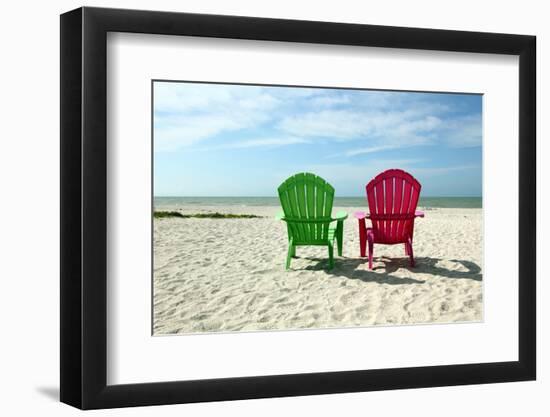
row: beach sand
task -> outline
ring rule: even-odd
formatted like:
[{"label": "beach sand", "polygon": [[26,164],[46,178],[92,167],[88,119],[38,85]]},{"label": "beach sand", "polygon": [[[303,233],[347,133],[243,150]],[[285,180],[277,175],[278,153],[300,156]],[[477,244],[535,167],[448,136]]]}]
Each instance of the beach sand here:
[{"label": "beach sand", "polygon": [[344,225],[344,241],[343,256],[335,256],[335,269],[327,270],[328,255],[326,247],[298,247],[289,271],[284,271],[287,248],[287,233],[285,224],[273,217],[281,210],[277,207],[173,207],[182,213],[215,212],[261,215],[265,217],[256,219],[200,219],[167,218],[154,220],[154,294],[153,323],[155,335],[186,333],[276,330],[362,326],[481,321],[483,317],[482,278],[482,209],[447,209],[437,208],[426,210],[426,218],[416,219],[414,246],[416,267],[410,268],[402,245],[374,245],[374,270],[368,270],[367,258],[360,258],[357,221],[353,217],[353,212],[364,208],[334,207],[333,213],[342,209],[350,214]]}]

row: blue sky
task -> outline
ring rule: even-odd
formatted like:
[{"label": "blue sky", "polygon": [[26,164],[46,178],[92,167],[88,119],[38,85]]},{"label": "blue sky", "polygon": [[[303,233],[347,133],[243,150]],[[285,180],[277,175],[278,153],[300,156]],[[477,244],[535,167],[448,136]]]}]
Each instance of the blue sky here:
[{"label": "blue sky", "polygon": [[337,196],[363,196],[365,184],[378,173],[389,168],[400,168],[409,172],[422,183],[422,196],[481,196],[482,172],[482,95],[477,95],[313,88],[278,87],[172,82],[154,82],[154,195],[159,196],[276,196],[277,186],[289,176],[299,172],[312,172],[326,179],[335,187]]}]

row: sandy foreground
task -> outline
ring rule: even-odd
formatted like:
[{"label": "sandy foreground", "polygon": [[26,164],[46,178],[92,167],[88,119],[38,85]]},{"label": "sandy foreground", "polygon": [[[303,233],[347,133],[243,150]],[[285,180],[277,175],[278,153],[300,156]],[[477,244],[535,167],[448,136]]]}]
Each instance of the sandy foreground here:
[{"label": "sandy foreground", "polygon": [[344,210],[350,214],[344,225],[344,245],[342,258],[335,255],[335,268],[327,270],[328,253],[326,247],[298,247],[289,272],[284,267],[287,250],[286,224],[273,218],[281,210],[276,207],[233,207],[176,208],[183,213],[214,212],[264,215],[262,219],[191,219],[171,218],[154,220],[154,334],[274,330],[404,324],[481,321],[483,317],[482,278],[482,209],[426,209],[426,218],[416,220],[414,247],[416,267],[410,268],[402,245],[374,245],[374,270],[369,270],[366,258],[360,258],[357,222],[353,217],[353,212],[360,209],[335,207],[333,211]]}]

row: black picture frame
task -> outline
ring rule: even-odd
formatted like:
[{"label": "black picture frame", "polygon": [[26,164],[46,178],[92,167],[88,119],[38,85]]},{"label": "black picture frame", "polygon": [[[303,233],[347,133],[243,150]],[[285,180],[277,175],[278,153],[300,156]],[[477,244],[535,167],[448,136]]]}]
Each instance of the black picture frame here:
[{"label": "black picture frame", "polygon": [[[61,291],[60,319],[61,323],[61,401],[82,409],[89,409],[352,392],[534,380],[536,376],[536,52],[536,38],[532,36],[274,19],[83,7],[61,15]],[[106,41],[108,32],[120,32],[328,44],[517,55],[519,59],[519,303],[519,361],[369,370],[264,376],[117,385],[107,385],[107,303],[107,180]]]}]

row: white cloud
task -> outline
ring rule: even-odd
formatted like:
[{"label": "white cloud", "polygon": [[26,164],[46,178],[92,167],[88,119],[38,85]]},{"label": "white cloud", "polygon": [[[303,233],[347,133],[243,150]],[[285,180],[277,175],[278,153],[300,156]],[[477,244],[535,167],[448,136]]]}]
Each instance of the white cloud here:
[{"label": "white cloud", "polygon": [[424,113],[420,108],[411,110],[384,112],[358,112],[342,110],[327,110],[288,117],[279,124],[279,128],[286,133],[301,137],[319,137],[340,142],[345,142],[349,141],[355,144],[354,147],[338,154],[334,154],[327,157],[335,157],[342,156],[351,157],[388,150],[429,144],[433,142],[437,132],[443,125],[443,121],[438,117]]},{"label": "white cloud", "polygon": [[324,95],[320,95],[311,99],[311,105],[319,107],[330,107],[339,105],[343,104],[347,104],[351,102],[350,98],[347,96],[338,96]]},{"label": "white cloud", "polygon": [[171,151],[194,144],[225,131],[234,131],[251,127],[264,121],[268,118],[260,113],[242,113],[240,114],[231,112],[227,114],[217,115],[200,114],[200,115],[161,117],[155,119],[155,129],[154,133],[155,151]]},{"label": "white cloud", "polygon": [[260,87],[243,88],[242,86],[209,84],[169,83],[156,83],[154,97],[155,105],[154,130],[155,151],[159,152],[176,150],[200,142],[224,132],[253,128],[269,120],[272,116],[273,109],[280,105],[281,101]]},{"label": "white cloud", "polygon": [[207,150],[218,149],[240,149],[244,148],[267,147],[276,147],[292,145],[297,144],[304,144],[311,143],[310,141],[303,138],[289,137],[283,137],[279,138],[267,138],[247,140],[236,142],[230,143],[225,145],[221,145],[213,148],[207,148]]},{"label": "white cloud", "polygon": [[208,140],[226,132],[235,132],[254,129],[263,129],[268,139],[249,140],[226,146],[239,147],[280,146],[309,142],[312,138],[322,138],[326,141],[353,142],[353,147],[337,155],[350,157],[393,149],[432,144],[442,144],[452,147],[471,147],[481,145],[481,115],[454,117],[448,116],[449,106],[427,100],[420,95],[378,91],[361,94],[344,93],[340,91],[311,88],[285,88],[216,84],[159,82],[155,84],[155,151],[172,151]]},{"label": "white cloud", "polygon": [[222,110],[228,106],[235,107],[269,109],[279,104],[280,100],[270,94],[263,87],[232,85],[222,84],[163,82],[156,82],[154,86],[154,92],[155,112],[164,113],[172,113],[181,114],[182,112]]},{"label": "white cloud", "polygon": [[414,135],[418,133],[425,132],[430,132],[440,127],[442,123],[441,119],[434,116],[426,116],[421,118],[409,120],[405,120],[399,123],[392,129],[390,129],[390,135],[396,136],[403,137]]},{"label": "white cloud", "polygon": [[323,90],[318,88],[290,87],[286,87],[280,88],[276,87],[272,89],[269,92],[279,99],[284,100],[291,99],[295,100],[300,99],[310,98],[317,95],[322,94]]},{"label": "white cloud", "polygon": [[454,172],[468,171],[474,169],[478,169],[481,167],[478,165],[461,165],[457,166],[441,167],[417,168],[414,168],[415,175],[441,175]]},{"label": "white cloud", "polygon": [[444,134],[447,144],[452,147],[468,147],[481,146],[482,142],[482,119],[480,114],[478,115],[470,115],[457,118],[446,124]]},{"label": "white cloud", "polygon": [[324,137],[342,141],[360,139],[366,136],[375,137],[393,138],[398,139],[404,137],[408,139],[418,133],[432,131],[441,124],[441,120],[435,116],[419,114],[418,110],[413,110],[386,112],[362,112],[342,110],[326,110],[318,112],[311,112],[299,115],[286,117],[279,123],[278,127],[285,132],[293,135],[306,137],[311,136]]},{"label": "white cloud", "polygon": [[385,146],[376,146],[361,148],[353,149],[344,153],[345,156],[353,156],[372,153],[399,148],[399,146],[395,145],[387,145]]},{"label": "white cloud", "polygon": [[166,113],[178,113],[200,109],[210,105],[216,105],[226,103],[231,100],[231,89],[224,86],[187,83],[161,82],[155,82],[154,87],[154,98],[155,112]]},{"label": "white cloud", "polygon": [[308,136],[327,137],[341,140],[352,139],[362,134],[366,134],[367,127],[363,124],[359,113],[348,111],[341,111],[325,110],[327,111],[305,113],[298,115],[288,116],[282,119],[278,126],[283,131],[290,134],[298,136]]}]

